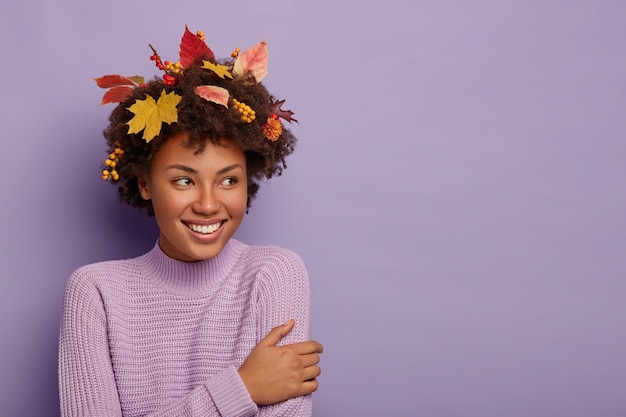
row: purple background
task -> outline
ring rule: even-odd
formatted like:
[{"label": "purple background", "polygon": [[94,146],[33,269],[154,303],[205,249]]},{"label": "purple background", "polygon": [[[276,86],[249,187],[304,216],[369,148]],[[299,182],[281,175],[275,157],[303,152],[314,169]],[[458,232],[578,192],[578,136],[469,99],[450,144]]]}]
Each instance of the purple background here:
[{"label": "purple background", "polygon": [[208,43],[219,57],[267,38],[271,62],[266,84],[296,112],[299,147],[284,176],[265,187],[237,236],[248,243],[274,243],[294,249],[305,259],[312,279],[312,336],[326,344],[320,390],[315,395],[315,416],[423,415],[431,417],[626,416],[626,220],[626,122],[626,3],[622,1],[292,1],[180,2],[44,0],[2,3],[0,16],[2,152],[2,235],[0,413],[7,416],[57,416],[57,336],[62,292],[69,273],[84,263],[139,254],[153,246],[157,232],[151,221],[118,203],[113,188],[98,178],[105,151],[101,133],[111,106],[98,107],[102,93],[91,79],[107,73],[156,75],[147,44],[152,43],[165,59],[175,60],[184,25],[205,31]]}]

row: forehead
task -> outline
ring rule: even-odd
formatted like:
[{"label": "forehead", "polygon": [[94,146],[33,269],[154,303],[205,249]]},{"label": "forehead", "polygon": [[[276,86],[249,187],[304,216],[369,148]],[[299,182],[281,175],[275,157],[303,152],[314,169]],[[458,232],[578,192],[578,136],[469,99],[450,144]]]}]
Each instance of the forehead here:
[{"label": "forehead", "polygon": [[160,147],[153,157],[150,165],[153,167],[163,164],[180,163],[199,164],[203,166],[216,166],[240,163],[245,167],[245,155],[243,150],[235,145],[229,139],[223,138],[218,143],[208,140],[202,145],[191,144],[187,134],[183,132],[175,135],[167,139],[165,143]]},{"label": "forehead", "polygon": [[180,133],[168,138],[155,154],[154,159],[158,156],[162,158],[167,157],[172,157],[189,156],[189,154],[200,157],[209,157],[213,156],[218,159],[221,157],[229,157],[244,156],[244,151],[233,143],[230,139],[222,138],[216,143],[210,140],[205,141],[202,145],[190,142],[187,133]]}]

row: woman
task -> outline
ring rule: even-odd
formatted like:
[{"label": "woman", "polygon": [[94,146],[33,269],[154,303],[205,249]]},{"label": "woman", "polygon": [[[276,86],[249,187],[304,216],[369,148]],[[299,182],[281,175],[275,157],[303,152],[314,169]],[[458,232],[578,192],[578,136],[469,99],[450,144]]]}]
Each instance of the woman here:
[{"label": "woman", "polygon": [[299,257],[289,250],[271,246],[249,246],[232,238],[257,192],[261,179],[281,174],[287,156],[294,150],[296,139],[280,120],[295,121],[260,83],[267,69],[267,47],[264,41],[240,54],[237,48],[229,60],[217,61],[199,31],[196,35],[184,29],[179,63],[162,62],[154,47],[152,58],[164,77],[146,83],[138,77],[104,76],[95,81],[107,90],[102,103],[117,102],[104,134],[111,151],[102,176],[117,186],[121,200],[155,216],[160,232],[158,242],[150,252],[133,259],[95,263],[78,269],[68,280],[64,300],[60,338],[59,371],[62,416],[307,416],[311,414],[311,395],[318,387],[320,343],[308,340],[309,290],[307,272]]}]

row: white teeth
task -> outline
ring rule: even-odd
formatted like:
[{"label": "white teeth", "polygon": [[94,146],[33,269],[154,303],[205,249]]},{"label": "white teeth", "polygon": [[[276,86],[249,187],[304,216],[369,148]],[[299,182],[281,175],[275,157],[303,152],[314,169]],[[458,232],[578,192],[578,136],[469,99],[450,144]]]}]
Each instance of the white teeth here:
[{"label": "white teeth", "polygon": [[204,234],[209,234],[213,233],[221,227],[222,223],[214,223],[216,224],[208,225],[202,225],[188,224],[188,227],[195,232],[201,233]]}]

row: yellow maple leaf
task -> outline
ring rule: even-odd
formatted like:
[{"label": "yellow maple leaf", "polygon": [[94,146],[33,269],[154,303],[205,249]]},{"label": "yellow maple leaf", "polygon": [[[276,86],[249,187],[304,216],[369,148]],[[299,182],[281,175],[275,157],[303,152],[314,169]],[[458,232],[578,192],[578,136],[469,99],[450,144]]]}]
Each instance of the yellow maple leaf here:
[{"label": "yellow maple leaf", "polygon": [[146,99],[137,101],[127,109],[136,115],[127,123],[129,126],[128,134],[133,134],[144,130],[143,139],[149,142],[160,133],[162,123],[166,123],[170,124],[178,121],[178,112],[176,107],[183,98],[174,92],[166,93],[164,88],[157,102],[152,96],[146,95]]},{"label": "yellow maple leaf", "polygon": [[225,65],[218,64],[214,64],[208,61],[203,60],[203,66],[200,68],[211,70],[221,78],[224,80],[225,76],[231,79],[233,78],[229,71],[229,67]]}]

